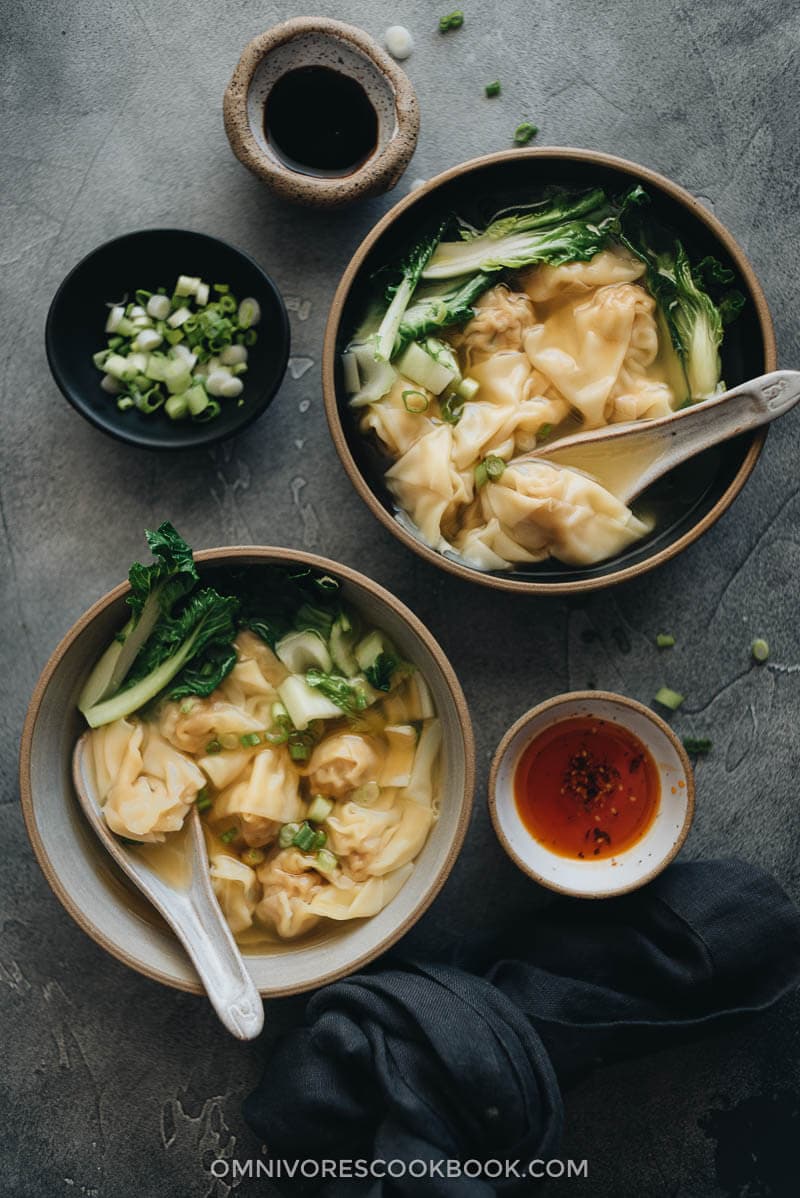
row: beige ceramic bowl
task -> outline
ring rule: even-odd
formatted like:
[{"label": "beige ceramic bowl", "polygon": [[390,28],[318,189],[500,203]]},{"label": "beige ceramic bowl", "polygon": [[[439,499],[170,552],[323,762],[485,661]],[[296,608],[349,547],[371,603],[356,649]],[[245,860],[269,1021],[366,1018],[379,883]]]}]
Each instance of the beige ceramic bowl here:
[{"label": "beige ceramic bowl", "polygon": [[[232,148],[239,160],[286,200],[311,206],[334,207],[388,191],[396,185],[415,150],[419,128],[419,108],[415,92],[407,75],[381,47],[363,31],[338,21],[313,16],[288,20],[253,39],[244,49],[225,93],[223,107],[225,129]],[[292,169],[272,150],[263,125],[265,103],[273,86],[287,71],[308,66],[326,66],[354,79],[364,90],[378,117],[377,145],[373,153],[352,173],[325,177]]]},{"label": "beige ceramic bowl", "polygon": [[[51,656],[35,688],[24,727],[21,752],[21,790],[23,811],[32,847],[52,889],[73,918],[103,948],[144,975],[180,989],[200,993],[201,987],[187,957],[163,922],[116,869],[84,819],[71,785],[71,752],[83,728],[75,702],[88,671],[124,619],[127,582],[105,595],[75,623]],[[301,563],[334,575],[343,583],[344,596],[391,636],[403,655],[424,671],[442,722],[444,759],[441,813],[407,883],[389,905],[374,917],[343,926],[327,939],[278,947],[273,953],[247,956],[247,964],[262,995],[274,997],[310,989],[356,970],[393,945],[421,916],[444,884],[464,839],[472,803],[474,780],[474,751],[471,724],[463,692],[444,653],[425,626],[391,594],[361,574],[315,555],[278,548],[240,547],[208,550],[195,556],[202,569],[263,564]]]},{"label": "beige ceramic bowl", "polygon": [[382,477],[387,464],[358,431],[346,398],[340,363],[341,353],[364,314],[372,280],[384,266],[396,263],[421,234],[455,211],[477,224],[502,207],[527,202],[542,186],[557,185],[579,190],[601,185],[616,196],[635,184],[643,184],[651,198],[651,212],[683,239],[693,256],[714,255],[730,268],[747,302],[737,322],[730,328],[723,345],[723,374],[729,387],[777,368],[774,332],[766,300],[750,263],[730,232],[692,195],[670,180],[645,167],[613,156],[583,149],[544,147],[504,151],[468,161],[444,171],[399,201],[370,231],[348,264],[333,299],[325,335],[322,366],[323,395],[332,439],[351,482],[374,515],[404,544],[433,565],[458,576],[497,589],[530,594],[560,594],[589,591],[635,577],[675,556],[714,524],[742,490],[754,467],[766,438],[766,428],[741,436],[703,455],[696,466],[680,468],[648,492],[648,501],[663,502],[666,493],[674,492],[669,520],[621,555],[590,567],[571,567],[550,560],[506,571],[484,572],[425,544],[409,520],[399,517]]},{"label": "beige ceramic bowl", "polygon": [[[508,731],[499,745],[492,763],[489,786],[490,815],[500,842],[515,864],[536,882],[552,890],[577,897],[605,898],[631,891],[651,880],[674,858],[685,841],[694,814],[694,780],[688,756],[672,729],[658,716],[638,702],[621,695],[597,691],[567,693],[547,701],[525,713]],[[522,823],[514,797],[514,776],[520,758],[531,741],[546,728],[567,719],[586,716],[598,718],[627,728],[649,749],[658,770],[661,790],[659,804],[651,826],[641,840],[615,856],[594,860],[579,860],[557,855],[533,838]]]}]

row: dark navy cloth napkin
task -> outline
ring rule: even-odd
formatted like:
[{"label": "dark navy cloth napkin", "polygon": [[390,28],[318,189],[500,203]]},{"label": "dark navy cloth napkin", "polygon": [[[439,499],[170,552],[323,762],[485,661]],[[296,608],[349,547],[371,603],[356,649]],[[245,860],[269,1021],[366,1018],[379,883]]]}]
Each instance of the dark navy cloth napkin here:
[{"label": "dark navy cloth napkin", "polygon": [[[602,901],[559,899],[537,917],[521,956],[497,962],[483,978],[448,965],[412,962],[351,977],[315,993],[306,1007],[306,1025],[289,1033],[275,1047],[261,1083],[245,1102],[244,1115],[274,1157],[284,1160],[545,1160],[557,1154],[563,1123],[561,1085],[604,1060],[659,1048],[722,1020],[762,1010],[800,982],[800,912],[770,876],[748,863],[730,860],[674,864],[650,885],[629,895]],[[487,1198],[494,1194],[530,1194],[531,1180],[461,1178],[456,1184],[436,1175],[420,1178],[407,1175],[398,1179],[313,1182],[305,1189],[329,1196]]]}]

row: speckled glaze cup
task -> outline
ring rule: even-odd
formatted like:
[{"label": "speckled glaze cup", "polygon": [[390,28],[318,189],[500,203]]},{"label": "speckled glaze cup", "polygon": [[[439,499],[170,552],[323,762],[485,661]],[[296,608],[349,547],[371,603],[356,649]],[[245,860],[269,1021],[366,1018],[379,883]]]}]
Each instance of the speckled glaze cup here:
[{"label": "speckled glaze cup", "polygon": [[[239,161],[288,201],[311,206],[334,207],[386,192],[396,185],[414,152],[419,129],[419,107],[413,87],[405,73],[373,39],[355,27],[327,18],[307,17],[285,21],[253,39],[244,50],[225,93],[223,108],[226,134]],[[377,144],[371,155],[351,173],[328,177],[296,171],[281,160],[270,145],[264,129],[265,102],[274,85],[286,72],[307,66],[326,66],[349,76],[362,86],[378,117]]]}]

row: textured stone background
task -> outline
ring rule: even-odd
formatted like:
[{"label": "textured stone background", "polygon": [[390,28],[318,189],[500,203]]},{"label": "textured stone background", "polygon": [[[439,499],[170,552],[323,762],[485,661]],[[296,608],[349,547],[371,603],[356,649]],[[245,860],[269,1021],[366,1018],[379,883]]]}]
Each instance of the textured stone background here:
[{"label": "textured stone background", "polygon": [[[315,0],[311,10],[352,20],[377,36],[394,20],[405,21],[417,40],[408,68],[422,102],[423,126],[417,154],[395,195],[331,217],[289,209],[276,202],[231,156],[222,130],[221,95],[241,48],[252,35],[297,11],[276,3],[54,0],[5,1],[0,79],[6,121],[2,172],[2,543],[0,647],[5,697],[0,707],[2,939],[0,951],[3,1033],[0,1193],[18,1198],[65,1196],[227,1198],[230,1190],[207,1171],[217,1151],[247,1157],[259,1150],[238,1114],[240,1101],[258,1076],[269,1036],[301,1017],[302,999],[272,1003],[264,1041],[242,1047],[223,1034],[203,1002],[149,983],[108,957],[76,928],[48,890],[27,844],[17,799],[16,747],[28,696],[47,655],[73,619],[141,553],[141,529],[170,516],[196,547],[235,542],[277,543],[314,549],[367,570],[428,620],[463,678],[478,733],[480,777],[473,827],[452,878],[409,942],[444,955],[512,911],[522,927],[540,899],[502,855],[491,833],[483,802],[487,762],[504,727],[534,701],[589,681],[646,700],[666,681],[690,696],[675,723],[681,732],[714,736],[714,753],[698,767],[698,812],[686,854],[741,854],[771,870],[800,899],[797,719],[800,677],[796,630],[799,419],[790,417],[773,430],[753,479],[728,516],[682,557],[636,583],[574,602],[527,601],[449,579],[405,551],[373,520],[350,488],[328,439],[318,385],[323,322],[337,278],[363,233],[412,181],[479,153],[505,147],[521,118],[541,125],[539,142],[610,150],[664,171],[701,197],[743,243],[765,285],[777,323],[781,365],[800,365],[796,310],[799,246],[797,112],[800,18],[796,6],[757,0],[715,0],[703,5],[635,0],[464,0],[465,28],[443,39],[435,30],[440,8],[426,0]],[[168,459],[126,449],[96,432],[66,405],[49,377],[42,338],[47,305],[63,274],[96,243],[133,228],[170,222],[221,235],[243,246],[273,273],[291,308],[294,344],[290,373],[274,406],[245,437],[213,452]],[[797,1135],[800,1004],[794,997],[751,1024],[685,1048],[601,1071],[569,1095],[567,1153],[590,1160],[590,1180],[550,1189],[598,1198],[715,1198],[719,1195],[789,1193],[789,1160]],[[747,648],[756,633],[769,637],[773,657],[762,669],[752,666]],[[653,650],[653,635],[667,628],[679,638],[668,658]],[[486,102],[481,85],[502,78],[503,98]],[[235,1198],[270,1192],[244,1181]]]}]

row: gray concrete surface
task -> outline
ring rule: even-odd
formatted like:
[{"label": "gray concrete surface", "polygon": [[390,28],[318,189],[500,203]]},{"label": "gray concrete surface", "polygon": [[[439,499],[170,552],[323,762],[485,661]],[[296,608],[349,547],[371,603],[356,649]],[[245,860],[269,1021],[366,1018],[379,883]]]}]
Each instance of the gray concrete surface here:
[{"label": "gray concrete surface", "polygon": [[[247,541],[307,547],[365,569],[428,620],[463,678],[478,734],[480,776],[473,828],[450,882],[407,943],[446,956],[502,916],[532,918],[537,899],[493,839],[483,801],[488,760],[504,727],[533,701],[587,681],[648,700],[663,681],[688,693],[678,730],[714,737],[714,752],[698,769],[698,815],[685,852],[691,855],[738,853],[769,868],[800,899],[797,719],[800,677],[797,629],[800,418],[774,428],[754,478],[724,520],[678,560],[638,582],[574,602],[528,602],[451,580],[410,555],[377,525],[354,494],[329,443],[318,384],[322,328],[336,280],[360,237],[411,182],[475,154],[504,147],[523,117],[541,125],[540,143],[586,146],[619,153],[670,174],[697,195],[740,237],[763,281],[777,322],[781,365],[800,366],[795,309],[800,258],[797,7],[758,0],[662,1],[465,0],[466,25],[444,39],[434,30],[441,5],[424,0],[316,0],[310,9],[351,20],[377,35],[398,19],[414,32],[417,47],[407,66],[422,101],[423,126],[417,154],[394,196],[325,217],[281,206],[232,158],[221,126],[221,94],[241,48],[251,35],[298,11],[281,4],[97,0],[5,0],[0,74],[5,122],[2,171],[2,502],[0,771],[2,1064],[0,1194],[15,1198],[67,1196],[225,1198],[232,1190],[208,1171],[218,1150],[247,1159],[259,1150],[239,1115],[240,1100],[257,1078],[271,1036],[302,1016],[302,999],[270,1004],[264,1040],[246,1048],[227,1038],[201,1000],[168,991],[127,971],[82,934],[51,895],[28,846],[18,804],[15,751],[29,692],[51,648],[72,621],[141,551],[141,529],[170,516],[195,546]],[[64,273],[92,246],[127,229],[170,222],[219,234],[243,246],[273,273],[291,306],[295,356],[280,395],[265,417],[242,438],[216,451],[171,460],[129,450],[98,434],[66,405],[51,381],[44,356],[43,323],[50,298]],[[800,1049],[800,1004],[795,997],[751,1024],[692,1046],[598,1072],[569,1096],[567,1152],[590,1161],[589,1181],[552,1186],[551,1192],[607,1198],[713,1198],[725,1194],[766,1194],[781,1151],[794,1143]],[[768,636],[773,654],[765,667],[752,666],[747,648],[755,634]],[[668,658],[655,651],[652,637],[666,628],[679,640]],[[271,1193],[266,1184],[242,1181],[235,1198]],[[486,102],[481,86],[499,76],[503,98]]]}]

